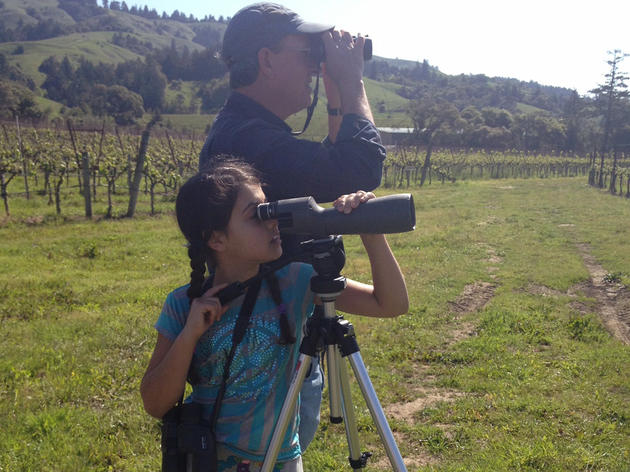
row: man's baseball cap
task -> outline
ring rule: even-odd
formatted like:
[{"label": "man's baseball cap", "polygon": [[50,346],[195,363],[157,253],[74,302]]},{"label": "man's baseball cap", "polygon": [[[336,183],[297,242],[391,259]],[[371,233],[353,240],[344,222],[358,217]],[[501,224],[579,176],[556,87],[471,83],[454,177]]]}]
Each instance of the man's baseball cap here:
[{"label": "man's baseball cap", "polygon": [[224,35],[221,55],[228,67],[242,59],[250,58],[252,54],[256,54],[261,48],[272,46],[286,36],[293,34],[320,34],[326,31],[332,30],[335,26],[308,22],[302,19],[298,14],[279,4],[263,2],[250,5],[238,11],[230,21]]}]

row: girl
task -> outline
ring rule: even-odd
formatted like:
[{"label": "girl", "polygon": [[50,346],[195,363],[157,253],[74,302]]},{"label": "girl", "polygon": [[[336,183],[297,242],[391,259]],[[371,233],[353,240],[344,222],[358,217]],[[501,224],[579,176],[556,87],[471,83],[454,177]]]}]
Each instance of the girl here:
[{"label": "girl", "polygon": [[[141,384],[141,392],[146,412],[159,419],[180,399],[187,380],[192,384],[191,400],[203,404],[206,418],[210,417],[216,396],[221,386],[224,365],[232,340],[232,333],[244,296],[239,297],[227,306],[222,306],[215,294],[230,283],[249,279],[257,274],[261,264],[281,257],[282,251],[277,219],[262,221],[257,218],[256,206],[266,201],[260,182],[251,166],[235,159],[226,159],[193,177],[183,185],[177,197],[176,210],[178,224],[188,243],[188,253],[192,269],[190,283],[173,291],[168,295],[156,325],[158,336],[154,351]],[[303,326],[317,301],[310,289],[310,279],[315,274],[310,264],[292,263],[275,272],[275,276],[261,285],[245,336],[236,349],[215,431],[220,471],[258,470],[262,462],[291,380],[299,353]],[[361,235],[362,240],[371,262],[373,286],[347,280],[347,288],[336,298],[336,308],[347,313],[389,317],[405,313],[408,308],[407,291],[402,273],[383,235]],[[276,468],[283,471],[302,471],[298,433],[298,417],[289,427],[280,451]],[[373,193],[359,192],[338,198],[334,204],[339,211],[349,213],[361,203],[373,198]],[[213,280],[205,280],[206,264]],[[204,293],[204,284],[211,287]]]}]

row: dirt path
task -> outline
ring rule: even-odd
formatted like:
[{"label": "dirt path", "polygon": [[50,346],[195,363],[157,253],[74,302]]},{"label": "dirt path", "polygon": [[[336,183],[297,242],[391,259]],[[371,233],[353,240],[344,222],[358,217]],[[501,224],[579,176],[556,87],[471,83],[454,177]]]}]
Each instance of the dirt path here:
[{"label": "dirt path", "polygon": [[616,338],[626,344],[630,344],[630,291],[620,283],[611,278],[608,273],[596,260],[591,254],[589,244],[579,243],[577,247],[591,278],[590,283],[583,284],[578,288],[589,297],[597,300],[597,311],[606,329]]},{"label": "dirt path", "polygon": [[[590,275],[590,280],[573,286],[565,294],[545,286],[530,286],[526,289],[531,293],[547,296],[569,295],[576,298],[580,294],[595,300],[591,305],[576,301],[571,304],[578,311],[584,313],[596,312],[611,335],[626,344],[630,344],[630,290],[614,279],[596,260],[592,255],[588,244],[580,243],[577,248]],[[453,344],[476,334],[473,321],[463,321],[464,315],[476,312],[484,308],[492,298],[499,282],[496,273],[503,260],[492,247],[484,245],[487,255],[488,273],[493,283],[479,281],[466,286],[454,301],[449,302],[449,310],[458,321],[449,334],[446,344]],[[385,409],[388,417],[401,421],[412,421],[415,414],[434,403],[454,401],[465,394],[451,389],[446,389],[435,386],[435,379],[425,373],[425,382],[423,387],[414,389],[416,397],[413,401],[388,405]],[[435,464],[438,460],[418,444],[404,459],[408,469]],[[379,470],[387,470],[389,466],[388,457],[382,457],[375,464]],[[395,433],[397,442],[404,442],[408,440],[403,433]],[[444,426],[445,434],[449,434],[448,427]],[[418,366],[418,371],[427,370],[421,366]]]},{"label": "dirt path", "polygon": [[[465,315],[476,312],[484,308],[494,295],[496,287],[495,283],[477,281],[466,286],[454,301],[449,302],[448,306],[450,314],[454,316],[455,322],[445,340],[445,345],[450,345],[472,336],[476,336],[476,324],[472,321],[464,321]],[[409,402],[389,404],[385,409],[388,418],[393,418],[399,421],[413,421],[414,415],[433,404],[440,402],[452,402],[465,394],[452,389],[441,388],[435,385],[435,378],[426,373],[427,368],[419,365],[417,369],[424,378],[424,386],[413,388],[415,399]],[[432,455],[419,443],[412,447],[413,452],[404,457],[405,464],[410,469],[437,463],[437,458]],[[487,255],[488,271],[490,278],[496,281],[497,278],[495,274],[503,260],[491,246],[483,245]],[[385,456],[380,458],[375,464],[379,470],[389,470],[389,460]],[[394,433],[397,442],[409,444],[409,440],[401,433]],[[448,437],[451,433],[448,425],[435,425],[443,430],[444,434]]]}]

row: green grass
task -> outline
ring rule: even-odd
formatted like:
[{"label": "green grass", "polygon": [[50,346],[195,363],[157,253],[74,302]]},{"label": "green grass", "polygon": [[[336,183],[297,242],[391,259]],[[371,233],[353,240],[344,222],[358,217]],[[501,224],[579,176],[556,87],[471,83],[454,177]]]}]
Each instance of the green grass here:
[{"label": "green grass", "polygon": [[[385,409],[441,393],[442,399],[413,408],[403,420],[388,416],[404,458],[413,459],[409,471],[630,471],[630,348],[609,337],[596,314],[575,310],[575,301],[595,306],[582,291],[573,297],[566,292],[589,277],[575,244],[588,243],[595,258],[615,279],[630,286],[630,201],[588,187],[582,178],[565,179],[477,181],[412,189],[416,205],[417,227],[414,232],[388,236],[405,274],[411,299],[410,313],[390,321],[351,316],[374,389]],[[187,281],[189,267],[172,215],[172,198],[159,199],[157,216],[149,216],[147,200],[140,201],[137,218],[85,221],[77,194],[65,198],[62,217],[56,216],[43,197],[11,197],[12,217],[0,227],[0,471],[159,470],[160,459],[158,423],[143,412],[138,387],[156,338],[152,327],[167,291]],[[327,403],[323,405],[321,428],[304,458],[306,471],[349,471],[344,428],[327,422]],[[353,396],[363,449],[375,453],[365,471],[391,470],[368,411],[353,380]],[[495,283],[495,296],[480,312],[456,315],[448,304],[473,282]],[[345,236],[347,259],[343,274],[367,282],[370,268],[356,236]],[[530,287],[545,286],[556,295],[540,296]],[[117,215],[125,212],[125,196],[118,196]],[[104,214],[104,202],[95,203],[95,215]],[[454,336],[465,326],[472,335]],[[378,190],[378,196],[395,190]]]},{"label": "green grass", "polygon": [[[216,115],[214,114],[162,114],[162,123],[168,130],[175,130],[176,133],[183,133],[194,132],[196,136],[205,139],[207,131],[212,124]],[[143,118],[143,122],[148,122],[151,118],[151,114],[145,114]]]}]

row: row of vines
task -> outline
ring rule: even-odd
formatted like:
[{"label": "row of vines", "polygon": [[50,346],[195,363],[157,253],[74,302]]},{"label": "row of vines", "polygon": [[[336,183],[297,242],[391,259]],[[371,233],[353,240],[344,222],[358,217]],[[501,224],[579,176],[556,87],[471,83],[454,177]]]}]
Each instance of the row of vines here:
[{"label": "row of vines", "polygon": [[[198,157],[203,141],[203,136],[173,136],[165,129],[159,130],[148,126],[142,135],[122,133],[117,129],[110,133],[105,130],[76,130],[69,126],[55,129],[13,128],[3,125],[0,135],[0,188],[6,215],[10,214],[10,199],[16,197],[28,198],[47,198],[50,205],[55,205],[57,214],[62,214],[62,197],[74,190],[85,197],[86,202],[107,198],[106,218],[113,215],[113,195],[127,193],[131,201],[134,179],[140,178],[144,182],[143,191],[150,196],[151,215],[154,213],[155,196],[174,193],[184,178],[193,174],[197,167]],[[18,191],[10,193],[12,181]]]},{"label": "row of vines", "polygon": [[584,156],[559,154],[553,155],[546,155],[527,153],[517,151],[505,152],[458,151],[446,150],[435,151],[431,154],[429,166],[425,170],[426,152],[423,148],[397,147],[389,152],[384,169],[384,185],[391,187],[413,186],[421,184],[423,169],[426,174],[426,182],[430,183],[434,180],[441,182],[455,182],[459,180],[515,178],[541,178],[587,176],[592,179],[598,179],[601,173],[604,183],[614,179],[617,184],[614,192],[630,198],[630,155],[619,155],[616,163],[605,160],[602,167],[594,155]]},{"label": "row of vines", "polygon": [[[92,216],[87,204],[98,199],[107,199],[105,218],[113,215],[113,195],[129,194],[130,208],[126,216],[134,216],[131,210],[132,190],[143,182],[142,190],[149,198],[151,215],[155,210],[155,195],[174,195],[182,181],[196,171],[199,153],[205,137],[200,135],[174,136],[163,128],[153,128],[151,123],[142,135],[124,133],[118,130],[74,130],[70,123],[64,128],[22,128],[16,123],[13,127],[3,123],[0,135],[0,190],[6,215],[10,215],[10,201],[14,198],[47,198],[48,204],[54,205],[58,215],[62,213],[64,196],[76,192],[82,195],[86,202],[86,216]],[[389,150],[384,166],[383,185],[392,188],[416,186],[437,181],[442,183],[470,179],[535,178],[589,176],[589,180],[614,181],[614,192],[630,198],[630,156],[619,155],[614,165],[595,163],[595,156],[555,155],[539,155],[516,152],[491,152],[438,150],[432,153],[430,161],[426,159],[426,151],[421,148],[399,147]]]}]

